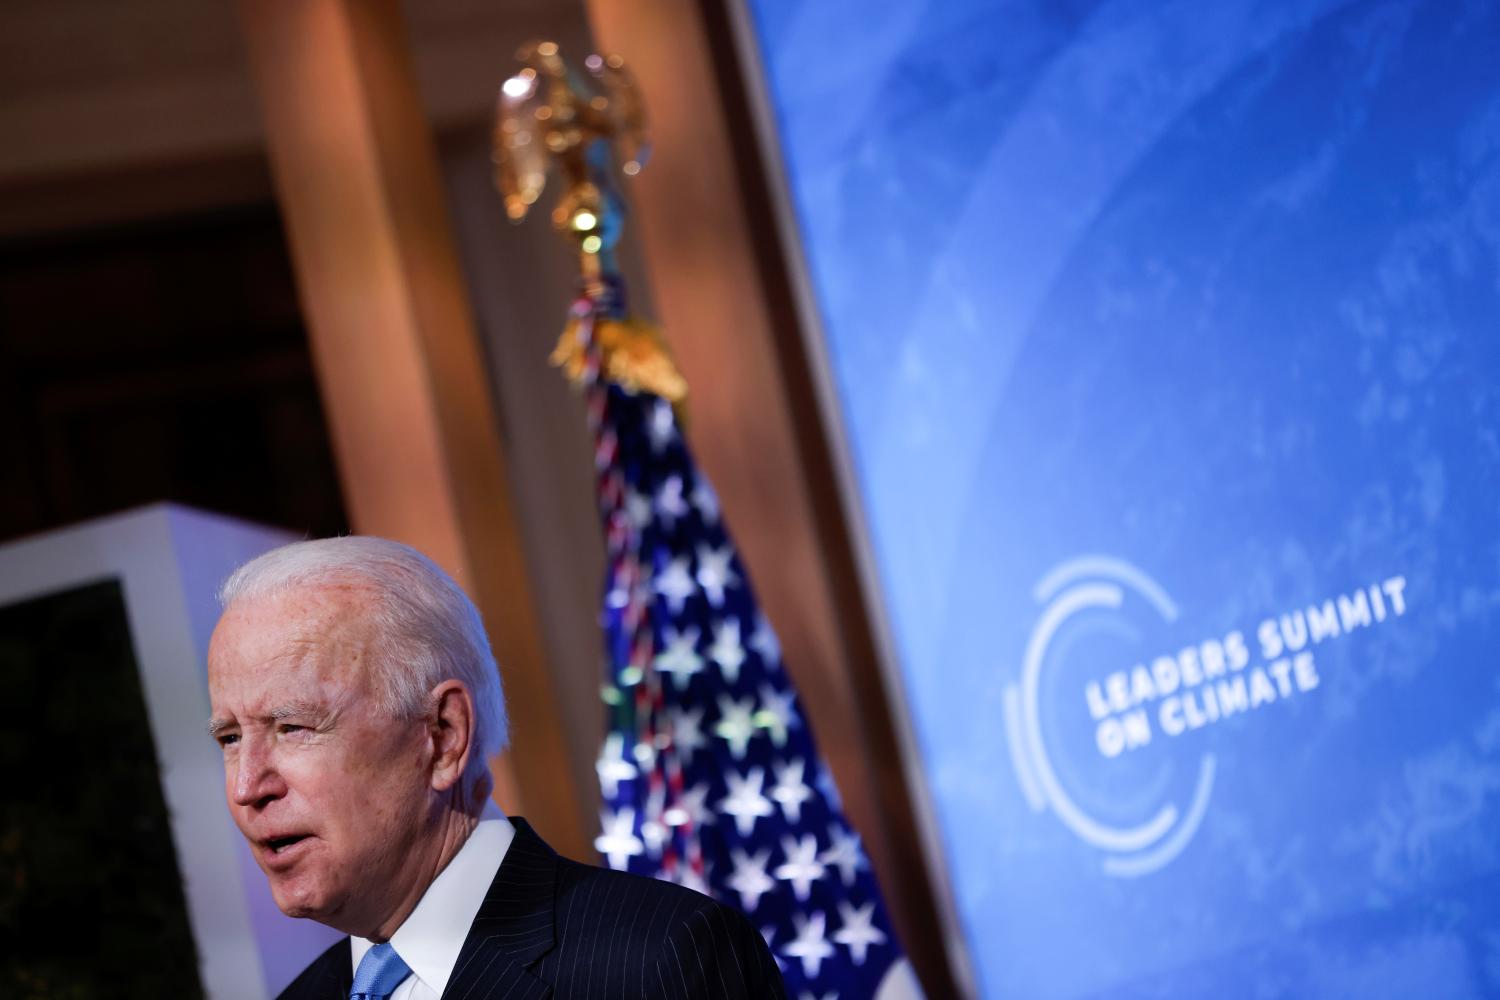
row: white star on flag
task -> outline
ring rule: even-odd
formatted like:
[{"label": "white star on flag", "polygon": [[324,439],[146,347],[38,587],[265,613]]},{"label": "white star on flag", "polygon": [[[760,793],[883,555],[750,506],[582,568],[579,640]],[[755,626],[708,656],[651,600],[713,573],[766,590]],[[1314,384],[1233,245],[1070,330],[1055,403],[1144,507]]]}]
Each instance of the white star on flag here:
[{"label": "white star on flag", "polygon": [[842,800],[839,791],[830,771],[826,767],[818,770],[815,782],[819,791],[823,793],[825,799],[833,811],[839,813],[843,812]]},{"label": "white star on flag", "polygon": [[629,858],[642,853],[644,848],[642,841],[633,832],[635,810],[627,807],[613,814],[606,810],[602,813],[603,833],[594,840],[594,847],[607,858],[611,867],[622,871],[627,867]]},{"label": "white star on flag", "polygon": [[656,757],[656,748],[647,742],[643,741],[637,743],[634,748],[633,754],[640,768],[649,772],[653,767]]},{"label": "white star on flag", "polygon": [[753,720],[754,698],[750,697],[738,701],[730,698],[726,695],[720,695],[718,699],[721,717],[714,729],[715,734],[728,742],[732,754],[737,761],[743,759],[750,741],[754,737],[755,728]]},{"label": "white star on flag", "polygon": [[691,788],[684,791],[675,807],[667,809],[664,815],[664,821],[670,825],[679,826],[691,823],[695,828],[714,823],[715,815],[705,802],[710,789],[707,782],[701,782]]},{"label": "white star on flag", "polygon": [[787,816],[793,823],[800,822],[800,810],[802,803],[812,797],[813,793],[803,780],[805,761],[798,759],[784,764],[773,762],[778,782],[770,791],[770,797],[779,803]]},{"label": "white star on flag", "polygon": [[630,602],[630,592],[622,586],[622,576],[614,576],[613,585],[609,589],[609,594],[604,595],[604,603],[608,607],[623,607]]},{"label": "white star on flag", "polygon": [[671,738],[675,747],[685,760],[699,749],[706,745],[707,741],[701,731],[701,724],[706,709],[699,707],[692,709],[673,709],[670,714],[671,724]]},{"label": "white star on flag", "polygon": [[694,674],[701,672],[703,668],[703,659],[696,651],[699,634],[698,628],[690,626],[680,633],[670,626],[663,629],[666,648],[655,657],[654,663],[657,670],[671,675],[678,690],[685,689]]},{"label": "white star on flag", "polygon": [[839,870],[842,881],[846,887],[853,885],[857,871],[867,867],[867,863],[861,850],[859,834],[849,831],[845,831],[836,824],[830,824],[828,831],[830,847],[819,856],[820,861]]},{"label": "white star on flag", "polygon": [[793,707],[794,695],[791,691],[779,692],[769,684],[762,684],[759,688],[761,707],[756,716],[757,724],[766,729],[775,746],[781,747],[786,744],[789,729],[795,724],[800,724],[800,719]]},{"label": "white star on flag", "polygon": [[655,497],[655,507],[669,531],[674,526],[676,520],[686,515],[689,509],[687,503],[682,494],[683,483],[679,476],[671,476],[663,482]]},{"label": "white star on flag", "polygon": [[756,627],[749,642],[749,647],[759,654],[764,664],[769,666],[780,661],[781,657],[781,648],[774,630],[763,614],[758,614]]},{"label": "white star on flag", "polygon": [[668,835],[667,826],[662,822],[663,808],[665,801],[665,788],[659,786],[651,792],[648,799],[644,818],[641,825],[641,838],[646,849],[652,857],[660,856],[662,846]]},{"label": "white star on flag", "polygon": [[766,848],[752,856],[738,848],[731,848],[731,856],[735,870],[727,881],[728,886],[740,894],[743,910],[749,914],[758,906],[761,896],[775,888],[775,881],[767,875],[766,868],[771,852],[771,848]]},{"label": "white star on flag", "polygon": [[705,895],[710,894],[710,889],[706,880],[706,875],[700,876],[690,865],[684,864],[677,878],[672,880],[685,887]]},{"label": "white star on flag", "polygon": [[653,507],[650,498],[632,488],[627,488],[625,496],[625,507],[628,519],[637,531],[643,531],[651,522],[653,515]]},{"label": "white star on flag", "polygon": [[726,545],[716,550],[704,545],[698,545],[697,552],[699,567],[696,574],[698,582],[714,607],[718,608],[724,603],[725,589],[738,583],[739,577],[730,566],[734,551],[731,546]]},{"label": "white star on flag", "polygon": [[726,679],[731,685],[737,682],[740,667],[747,657],[740,640],[740,622],[732,616],[722,620],[715,628],[713,645],[708,650],[710,656],[719,664]]},{"label": "white star on flag", "polygon": [[651,411],[648,428],[652,450],[657,453],[662,452],[671,442],[676,433],[674,416],[670,404],[660,398]]},{"label": "white star on flag", "polygon": [[730,794],[718,804],[718,810],[734,818],[740,836],[750,836],[758,818],[770,815],[776,810],[770,800],[763,795],[761,790],[765,775],[761,768],[753,768],[744,778],[732,770],[726,772],[725,776]]},{"label": "white star on flag", "polygon": [[718,521],[720,514],[719,502],[716,494],[711,485],[704,479],[700,479],[693,492],[692,499],[700,514],[705,522],[711,524]]},{"label": "white star on flag", "polygon": [[826,926],[826,913],[816,910],[809,916],[794,912],[792,916],[797,928],[796,938],[781,949],[784,955],[801,960],[805,976],[816,979],[823,960],[834,955],[834,948],[825,940]]},{"label": "white star on flag", "polygon": [[862,965],[866,959],[868,946],[883,944],[888,939],[881,930],[873,926],[875,903],[871,902],[857,909],[848,903],[840,900],[838,906],[843,925],[833,936],[834,941],[849,948],[855,965]]},{"label": "white star on flag", "polygon": [[768,925],[760,928],[760,933],[772,955],[779,969],[784,973],[786,969],[786,963],[782,957],[772,946],[776,931],[775,925]]},{"label": "white star on flag", "polygon": [[822,877],[826,869],[817,859],[817,842],[814,834],[805,834],[800,843],[791,837],[783,837],[782,844],[787,860],[775,869],[776,877],[792,884],[796,898],[804,903],[810,895],[811,883]]},{"label": "white star on flag", "polygon": [[672,560],[667,569],[655,578],[655,591],[666,600],[673,615],[681,614],[685,601],[696,592],[697,587],[688,571],[689,557],[683,556]]},{"label": "white star on flag", "polygon": [[606,739],[600,755],[596,762],[596,770],[606,797],[613,797],[618,794],[618,781],[635,778],[638,772],[634,764],[624,759],[623,750],[623,736],[619,733],[611,733]]}]

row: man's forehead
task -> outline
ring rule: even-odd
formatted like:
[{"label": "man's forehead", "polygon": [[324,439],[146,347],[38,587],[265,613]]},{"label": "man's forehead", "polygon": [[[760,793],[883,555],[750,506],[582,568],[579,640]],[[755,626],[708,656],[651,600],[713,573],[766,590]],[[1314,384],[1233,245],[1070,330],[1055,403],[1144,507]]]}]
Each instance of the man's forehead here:
[{"label": "man's forehead", "polygon": [[372,583],[358,576],[349,575],[321,578],[315,581],[295,583],[275,589],[264,596],[248,598],[252,600],[266,600],[279,602],[286,609],[303,613],[363,617],[371,612],[377,593]]},{"label": "man's forehead", "polygon": [[375,636],[368,589],[346,584],[321,584],[243,598],[232,603],[221,618],[211,644],[209,660],[210,678],[226,670],[242,676],[248,671],[265,683],[283,677],[326,673],[344,665],[358,663]]},{"label": "man's forehead", "polygon": [[285,631],[269,640],[263,634],[208,662],[208,694],[216,721],[231,717],[268,723],[292,715],[324,715],[372,694],[364,657],[365,642],[339,634],[307,633],[305,637]]},{"label": "man's forehead", "polygon": [[266,594],[243,597],[233,602],[225,610],[221,621],[233,618],[261,628],[273,628],[281,635],[303,641],[315,641],[337,634],[355,633],[368,630],[371,626],[375,595],[371,587],[358,581],[335,581],[295,585]]}]

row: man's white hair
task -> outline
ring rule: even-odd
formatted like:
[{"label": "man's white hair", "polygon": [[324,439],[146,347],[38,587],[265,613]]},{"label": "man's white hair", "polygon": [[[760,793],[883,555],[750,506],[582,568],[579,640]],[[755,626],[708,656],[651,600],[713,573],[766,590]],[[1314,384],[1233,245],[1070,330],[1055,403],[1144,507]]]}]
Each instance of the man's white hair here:
[{"label": "man's white hair", "polygon": [[222,585],[218,599],[225,610],[236,601],[273,596],[301,587],[343,583],[365,586],[373,597],[370,618],[379,641],[372,668],[377,671],[385,709],[396,717],[417,717],[427,712],[429,692],[443,680],[458,679],[468,687],[476,705],[475,762],[481,767],[508,744],[508,728],[499,672],[478,610],[457,583],[421,552],[401,543],[369,536],[347,536],[291,543],[265,553],[239,567]]}]

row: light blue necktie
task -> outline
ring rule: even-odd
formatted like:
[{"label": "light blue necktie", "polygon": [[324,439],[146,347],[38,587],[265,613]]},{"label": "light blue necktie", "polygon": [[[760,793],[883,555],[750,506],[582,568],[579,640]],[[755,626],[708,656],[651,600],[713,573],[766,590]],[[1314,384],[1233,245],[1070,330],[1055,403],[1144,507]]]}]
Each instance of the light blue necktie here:
[{"label": "light blue necktie", "polygon": [[389,943],[385,942],[374,946],[368,950],[361,960],[355,972],[349,1000],[385,1000],[410,973],[410,968]]}]

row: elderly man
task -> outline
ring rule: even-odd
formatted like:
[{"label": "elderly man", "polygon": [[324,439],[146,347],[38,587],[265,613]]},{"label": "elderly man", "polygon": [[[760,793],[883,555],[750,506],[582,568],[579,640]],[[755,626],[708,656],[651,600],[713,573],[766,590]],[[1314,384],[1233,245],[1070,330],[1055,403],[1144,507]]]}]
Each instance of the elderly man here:
[{"label": "elderly man", "polygon": [[281,996],[325,1000],[559,997],[784,997],[778,969],[759,935],[742,916],[690,889],[560,859],[521,818],[508,819],[491,804],[487,759],[504,748],[508,736],[499,676],[478,613],[459,587],[419,552],[393,542],[363,536],[291,544],[250,561],[227,580],[209,654],[210,732],[222,747],[228,804],[285,914],[316,920],[350,934],[307,968]]}]

